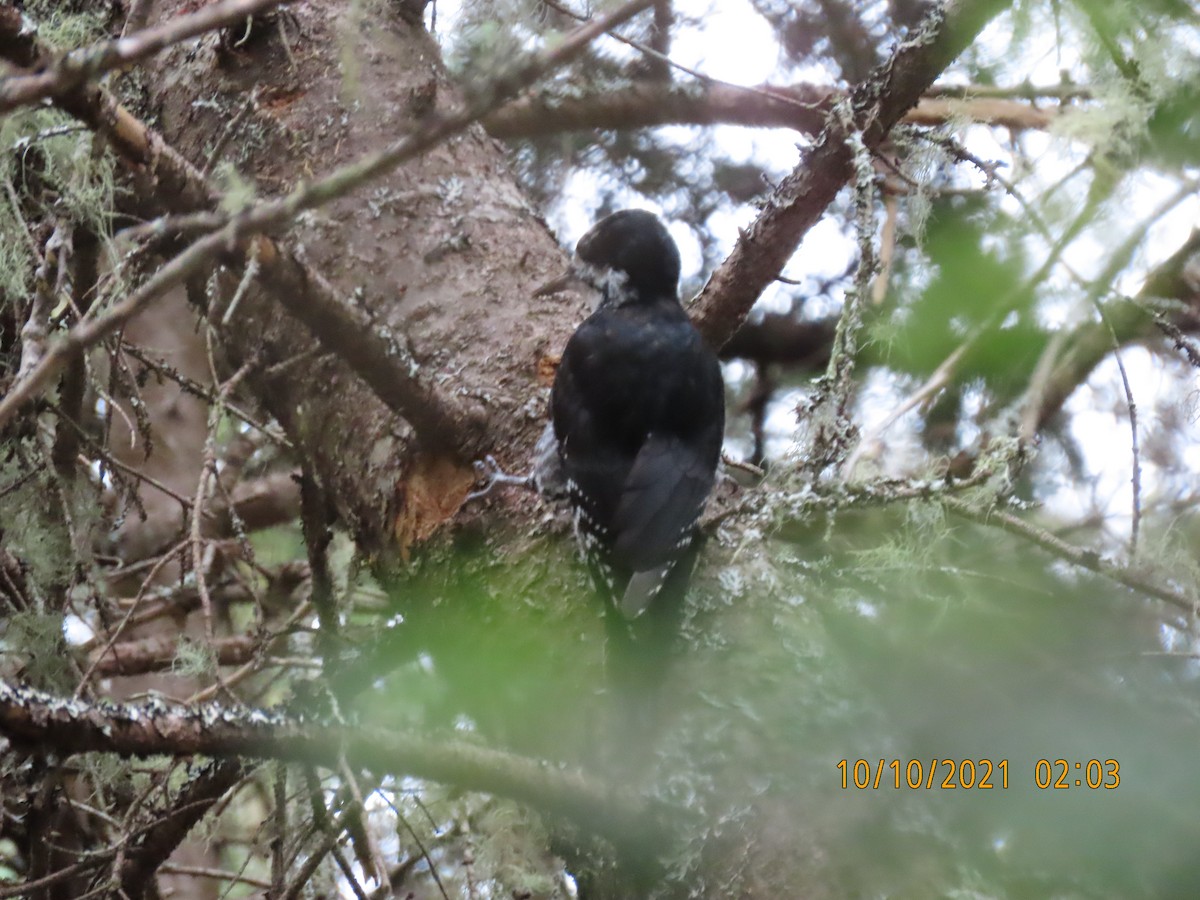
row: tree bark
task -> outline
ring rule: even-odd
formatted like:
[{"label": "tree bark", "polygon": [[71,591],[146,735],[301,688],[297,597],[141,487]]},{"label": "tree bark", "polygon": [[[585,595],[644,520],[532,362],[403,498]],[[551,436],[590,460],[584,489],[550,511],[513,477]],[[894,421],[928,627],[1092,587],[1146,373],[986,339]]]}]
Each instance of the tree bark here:
[{"label": "tree bark", "polygon": [[[582,302],[532,296],[537,286],[555,275],[566,262],[560,248],[512,180],[500,148],[476,126],[368,187],[315,211],[291,234],[298,253],[330,282],[336,293],[406,344],[425,378],[442,386],[448,395],[482,408],[487,418],[487,440],[506,467],[521,469],[542,423],[544,386],[537,380],[538,362],[557,351],[584,310]],[[308,2],[290,7],[291,18],[259,23],[244,47],[226,49],[210,36],[196,48],[177,47],[162,69],[179,74],[154,86],[166,138],[196,163],[204,163],[209,149],[255,90],[260,100],[231,144],[231,164],[262,193],[279,193],[389,144],[434,108],[461,102],[441,67],[438,49],[429,36],[397,15],[365,11],[355,20],[336,2]],[[252,289],[221,338],[232,369],[254,359],[251,387],[313,467],[364,551],[392,556],[423,540],[454,513],[474,477],[471,469],[441,453],[417,447],[412,427],[387,409],[346,364],[318,347],[310,332]],[[181,2],[164,4],[165,17],[189,7]]]}]

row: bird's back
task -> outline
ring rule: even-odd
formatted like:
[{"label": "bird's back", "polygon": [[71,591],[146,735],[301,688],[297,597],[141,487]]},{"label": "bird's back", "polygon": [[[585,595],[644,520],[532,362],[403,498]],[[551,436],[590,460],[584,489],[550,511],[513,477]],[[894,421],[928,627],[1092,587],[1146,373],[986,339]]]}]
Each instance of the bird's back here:
[{"label": "bird's back", "polygon": [[613,564],[625,574],[666,562],[676,553],[681,539],[690,537],[692,526],[711,487],[723,435],[723,389],[719,365],[673,296],[653,302],[601,308],[579,327],[565,349],[552,396],[552,411],[565,471],[585,524],[603,536]]}]

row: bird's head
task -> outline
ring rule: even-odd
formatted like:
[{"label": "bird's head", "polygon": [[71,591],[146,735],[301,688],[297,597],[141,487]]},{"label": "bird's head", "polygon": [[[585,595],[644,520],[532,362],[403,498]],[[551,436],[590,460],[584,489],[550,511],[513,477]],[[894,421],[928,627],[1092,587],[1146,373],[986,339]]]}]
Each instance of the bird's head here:
[{"label": "bird's head", "polygon": [[600,220],[580,239],[576,247],[576,257],[567,275],[539,289],[539,295],[567,286],[570,282],[582,282],[600,291],[603,296],[602,304],[620,305],[666,298],[676,299],[681,266],[678,248],[665,226],[655,214],[642,210],[621,210]]},{"label": "bird's head", "polygon": [[681,269],[680,257],[676,244],[658,217],[644,210],[622,210],[605,217],[582,237],[576,247],[577,267],[584,270],[581,274],[606,294],[606,300],[615,300],[613,287],[629,295],[631,299],[649,300],[664,297],[675,298]]}]

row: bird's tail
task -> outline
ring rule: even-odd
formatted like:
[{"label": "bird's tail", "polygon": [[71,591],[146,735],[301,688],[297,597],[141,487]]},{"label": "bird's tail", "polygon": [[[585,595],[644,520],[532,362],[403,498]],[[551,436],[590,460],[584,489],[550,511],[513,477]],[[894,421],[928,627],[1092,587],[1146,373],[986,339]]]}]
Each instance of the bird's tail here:
[{"label": "bird's tail", "polygon": [[634,766],[645,765],[646,754],[653,752],[664,727],[670,721],[670,709],[663,689],[680,645],[680,627],[684,611],[684,600],[699,551],[699,541],[694,541],[658,581],[662,587],[651,595],[641,614],[631,619],[626,606],[639,574],[633,577],[622,595],[612,598],[606,605],[606,647],[605,660],[607,687],[612,706],[612,726],[609,738],[614,744],[614,755]]}]

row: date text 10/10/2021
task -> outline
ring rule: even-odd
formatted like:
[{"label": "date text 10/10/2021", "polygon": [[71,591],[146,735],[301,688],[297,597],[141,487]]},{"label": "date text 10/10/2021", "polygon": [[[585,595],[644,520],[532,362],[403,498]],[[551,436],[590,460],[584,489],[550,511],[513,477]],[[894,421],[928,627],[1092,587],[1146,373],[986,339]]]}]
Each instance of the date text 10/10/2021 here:
[{"label": "date text 10/10/2021", "polygon": [[[842,789],[973,789],[977,790],[1008,789],[1010,785],[1010,764],[1008,759],[933,759],[926,760],[916,759],[839,760],[836,765]],[[1120,764],[1116,759],[1069,760],[1060,759],[1039,759],[1034,763],[1032,784],[1039,789],[1116,789],[1121,783]]]}]

